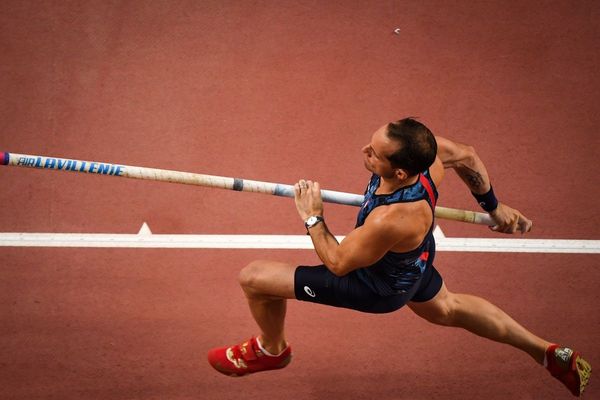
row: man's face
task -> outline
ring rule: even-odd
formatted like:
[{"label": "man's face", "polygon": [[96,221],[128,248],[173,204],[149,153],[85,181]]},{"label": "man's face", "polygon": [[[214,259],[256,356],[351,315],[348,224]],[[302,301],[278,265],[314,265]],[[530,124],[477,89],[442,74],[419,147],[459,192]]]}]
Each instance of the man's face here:
[{"label": "man's face", "polygon": [[394,153],[399,148],[399,144],[395,142],[387,136],[387,124],[375,131],[375,132],[372,136],[370,143],[363,147],[362,151],[364,155],[364,164],[367,170],[382,177],[387,178],[394,176],[395,169],[391,164],[388,158],[388,156]]}]

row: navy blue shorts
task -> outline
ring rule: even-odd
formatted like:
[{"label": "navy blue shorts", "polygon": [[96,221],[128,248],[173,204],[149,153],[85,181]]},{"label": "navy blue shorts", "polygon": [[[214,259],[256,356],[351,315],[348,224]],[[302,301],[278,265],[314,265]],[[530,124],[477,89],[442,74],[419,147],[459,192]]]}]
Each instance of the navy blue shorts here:
[{"label": "navy blue shorts", "polygon": [[400,308],[410,301],[417,302],[424,302],[433,298],[440,290],[443,282],[442,277],[432,265],[427,267],[425,271],[409,290],[402,293],[384,296],[375,292],[359,278],[355,271],[341,277],[336,276],[323,265],[317,266],[299,266],[295,271],[294,287],[296,299],[316,303],[338,307],[346,308],[369,313],[386,313],[394,311]]}]

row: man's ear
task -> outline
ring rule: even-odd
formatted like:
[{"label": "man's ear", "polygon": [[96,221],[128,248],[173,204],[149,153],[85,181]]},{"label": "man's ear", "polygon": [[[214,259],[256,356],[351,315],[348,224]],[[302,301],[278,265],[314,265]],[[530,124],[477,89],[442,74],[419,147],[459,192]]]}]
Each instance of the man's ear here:
[{"label": "man's ear", "polygon": [[409,176],[409,175],[406,171],[406,170],[399,168],[398,168],[394,170],[397,178],[398,179],[402,181],[406,180]]}]

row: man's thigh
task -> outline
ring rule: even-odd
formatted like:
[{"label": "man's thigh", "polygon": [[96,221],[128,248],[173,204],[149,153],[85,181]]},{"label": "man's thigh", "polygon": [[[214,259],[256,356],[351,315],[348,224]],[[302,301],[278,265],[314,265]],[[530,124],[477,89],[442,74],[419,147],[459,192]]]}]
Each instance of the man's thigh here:
[{"label": "man's thigh", "polygon": [[408,302],[418,287],[416,286],[407,292],[390,295],[382,295],[374,291],[360,279],[355,270],[341,277],[333,274],[323,265],[317,266],[300,266],[296,269],[295,282],[295,296],[299,300],[337,307],[346,308],[368,313],[386,313],[394,311],[400,308]]},{"label": "man's thigh", "polygon": [[240,282],[246,293],[264,296],[271,296],[277,298],[285,298],[294,299],[294,277],[296,266],[286,263],[276,261],[264,260],[257,260],[252,262],[241,271],[239,277]]},{"label": "man's thigh", "polygon": [[431,322],[437,323],[446,319],[450,313],[452,300],[451,298],[451,294],[447,289],[443,282],[441,287],[437,294],[430,300],[423,302],[413,302],[407,303],[411,310],[421,317]]}]

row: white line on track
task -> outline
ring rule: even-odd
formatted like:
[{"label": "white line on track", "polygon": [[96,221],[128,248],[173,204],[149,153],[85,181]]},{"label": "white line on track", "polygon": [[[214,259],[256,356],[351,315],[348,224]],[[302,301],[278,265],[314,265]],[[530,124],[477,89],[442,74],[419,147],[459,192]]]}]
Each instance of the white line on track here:
[{"label": "white line on track", "polygon": [[[303,235],[204,235],[182,234],[152,234],[145,222],[138,234],[37,233],[0,233],[0,247],[57,247],[128,248],[172,248],[223,249],[314,249],[310,237]],[[451,238],[445,237],[438,226],[434,232],[436,239],[436,247],[438,251],[470,252],[552,253],[600,254],[600,240],[525,239]],[[344,240],[344,236],[337,236],[338,241]]]}]

